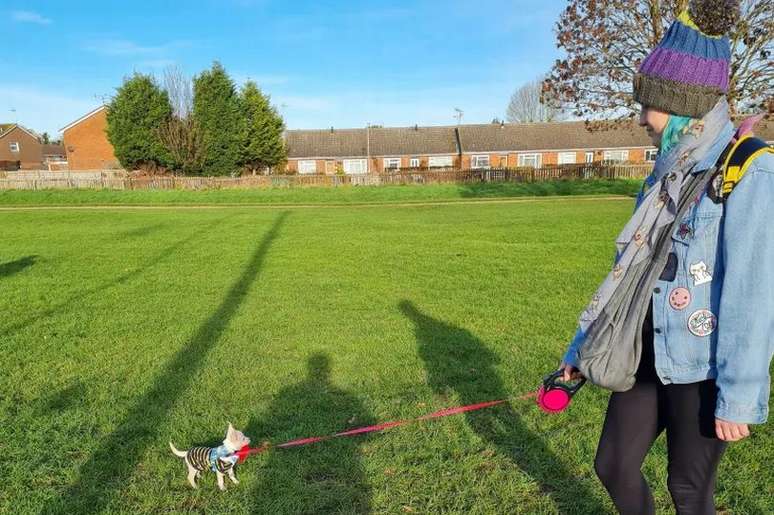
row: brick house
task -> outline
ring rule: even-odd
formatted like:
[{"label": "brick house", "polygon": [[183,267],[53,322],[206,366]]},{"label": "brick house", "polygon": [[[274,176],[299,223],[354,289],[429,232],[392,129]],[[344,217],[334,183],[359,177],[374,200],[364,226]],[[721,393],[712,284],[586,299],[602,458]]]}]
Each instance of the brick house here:
[{"label": "brick house", "polygon": [[339,172],[347,174],[374,173],[404,169],[451,168],[458,167],[460,154],[454,127],[415,127],[408,128],[387,128],[370,127],[363,129],[293,130],[286,132],[286,142],[288,150],[288,172],[304,174],[335,174]]},{"label": "brick house", "polygon": [[294,130],[286,132],[286,143],[288,151],[288,159],[287,170],[292,173],[307,174],[324,174],[331,175],[335,174],[340,170],[346,173],[368,173],[368,141],[366,129],[333,129],[329,130]]},{"label": "brick house", "polygon": [[113,147],[106,135],[107,123],[107,106],[101,106],[61,129],[63,137],[66,155],[70,170],[100,170],[121,168],[115,156]]},{"label": "brick house", "polygon": [[653,146],[645,131],[632,121],[612,130],[589,131],[585,122],[556,122],[551,123],[465,125],[458,127],[462,156],[462,169],[534,167],[606,162],[620,162],[641,163],[654,161],[657,151]]},{"label": "brick house", "polygon": [[[609,162],[623,162],[641,164],[655,161],[657,150],[635,119],[613,129],[601,129],[589,131],[585,122],[564,122],[521,124],[491,124],[431,127],[345,129],[287,131],[286,138],[289,152],[288,169],[291,173],[334,174],[338,168],[345,173],[382,173],[399,170],[444,168],[474,169],[532,167]],[[774,121],[763,121],[756,126],[757,135],[770,143],[774,140]]]},{"label": "brick house", "polygon": [[423,127],[415,126],[407,128],[372,128],[368,131],[370,135],[370,149],[371,169],[372,173],[393,172],[406,169],[428,169],[459,168],[461,164],[460,157],[461,153],[457,133],[454,127]]},{"label": "brick house", "polygon": [[633,122],[615,130],[588,131],[584,122],[562,122],[538,124],[493,124],[426,127],[311,130],[292,130],[285,133],[288,150],[288,171],[302,173],[334,174],[338,168],[347,173],[380,173],[410,169],[468,169],[534,167],[563,164],[578,164],[588,162],[624,162],[641,163],[655,160],[656,151],[645,132]]},{"label": "brick house", "polygon": [[17,124],[0,124],[0,162],[18,163],[21,169],[31,170],[43,168],[43,146],[38,135],[32,131]]}]

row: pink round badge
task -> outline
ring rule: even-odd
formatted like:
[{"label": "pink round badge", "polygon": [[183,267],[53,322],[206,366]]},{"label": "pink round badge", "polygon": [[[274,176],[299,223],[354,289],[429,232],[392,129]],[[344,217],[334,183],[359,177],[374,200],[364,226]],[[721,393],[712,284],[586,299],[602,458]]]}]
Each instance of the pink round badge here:
[{"label": "pink round badge", "polygon": [[690,291],[686,288],[675,288],[671,293],[669,299],[670,304],[672,308],[676,310],[681,311],[687,308],[690,304],[692,299]]}]

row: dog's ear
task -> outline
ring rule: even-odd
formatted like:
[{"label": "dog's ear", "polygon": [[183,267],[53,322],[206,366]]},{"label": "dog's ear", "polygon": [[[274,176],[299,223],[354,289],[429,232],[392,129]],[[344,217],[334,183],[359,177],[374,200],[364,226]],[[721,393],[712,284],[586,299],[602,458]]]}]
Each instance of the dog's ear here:
[{"label": "dog's ear", "polygon": [[226,440],[233,441],[236,439],[236,432],[232,424],[229,422],[227,431],[226,436]]}]

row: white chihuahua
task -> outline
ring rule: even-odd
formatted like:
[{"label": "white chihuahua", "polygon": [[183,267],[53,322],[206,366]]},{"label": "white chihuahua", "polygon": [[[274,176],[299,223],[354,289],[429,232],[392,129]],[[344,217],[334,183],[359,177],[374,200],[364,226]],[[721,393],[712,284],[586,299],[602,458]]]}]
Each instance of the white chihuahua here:
[{"label": "white chihuahua", "polygon": [[177,456],[184,459],[188,469],[188,480],[193,488],[197,488],[196,480],[203,471],[211,470],[216,473],[218,486],[222,491],[226,490],[224,479],[226,473],[234,484],[240,483],[235,475],[234,468],[238,460],[235,453],[243,447],[250,444],[250,439],[241,432],[234,429],[230,422],[223,445],[215,448],[203,447],[195,447],[185,452],[177,450],[173,444],[169,443],[172,452]]}]

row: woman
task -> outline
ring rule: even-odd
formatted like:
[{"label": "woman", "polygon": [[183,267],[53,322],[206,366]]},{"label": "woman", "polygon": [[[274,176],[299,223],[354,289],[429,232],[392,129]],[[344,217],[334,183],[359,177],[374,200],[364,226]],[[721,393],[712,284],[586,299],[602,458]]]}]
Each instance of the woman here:
[{"label": "woman", "polygon": [[[669,457],[668,486],[679,514],[715,514],[713,499],[717,467],[728,444],[750,436],[749,424],[764,424],[768,418],[769,369],[774,349],[774,232],[770,229],[774,214],[774,153],[766,148],[749,157],[747,171],[731,193],[724,192],[721,179],[713,177],[716,164],[727,154],[737,135],[730,120],[725,95],[728,91],[730,48],[726,33],[738,19],[739,1],[693,1],[642,65],[634,80],[635,98],[642,106],[640,122],[660,150],[653,173],[645,182],[635,213],[619,239],[615,266],[581,317],[580,327],[562,363],[565,381],[582,375],[612,391],[595,463],[597,473],[621,514],[655,514],[654,500],[640,469],[647,453],[660,432],[666,431]],[[606,356],[604,335],[608,336],[607,346],[620,355],[601,364],[599,356]]]}]

